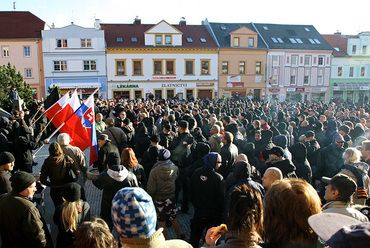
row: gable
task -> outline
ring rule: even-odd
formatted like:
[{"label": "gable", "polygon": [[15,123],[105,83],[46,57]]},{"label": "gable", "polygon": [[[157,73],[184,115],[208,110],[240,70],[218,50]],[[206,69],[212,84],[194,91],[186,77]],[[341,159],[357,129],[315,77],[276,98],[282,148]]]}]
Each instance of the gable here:
[{"label": "gable", "polygon": [[165,21],[163,19],[162,21],[155,25],[144,33],[147,34],[155,34],[159,33],[159,34],[163,33],[170,34],[182,34],[182,32]]},{"label": "gable", "polygon": [[240,28],[235,30],[231,32],[230,31],[230,35],[257,35],[257,33],[246,27],[242,27]]}]

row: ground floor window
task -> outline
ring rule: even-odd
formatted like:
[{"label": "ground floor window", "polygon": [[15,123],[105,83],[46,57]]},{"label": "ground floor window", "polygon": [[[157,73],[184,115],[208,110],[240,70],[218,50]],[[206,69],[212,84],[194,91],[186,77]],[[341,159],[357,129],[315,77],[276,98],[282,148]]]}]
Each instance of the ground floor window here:
[{"label": "ground floor window", "polygon": [[188,99],[189,101],[189,99],[194,97],[194,91],[191,89],[187,89],[186,92],[186,99]]},{"label": "ground floor window", "polygon": [[162,99],[162,90],[154,90],[154,93],[155,99]]},{"label": "ground floor window", "polygon": [[325,101],[325,93],[312,93],[311,98],[312,101]]},{"label": "ground floor window", "polygon": [[170,89],[166,90],[166,93],[167,99],[170,99],[175,97],[175,91],[173,89]]},{"label": "ground floor window", "polygon": [[114,91],[113,95],[114,99],[130,99],[130,91],[126,90],[128,91]]},{"label": "ground floor window", "polygon": [[198,90],[198,98],[202,99],[209,98],[207,99],[212,99],[212,90]]},{"label": "ground floor window", "polygon": [[135,89],[134,94],[135,99],[138,99],[143,97],[142,92],[141,90],[136,90]]}]

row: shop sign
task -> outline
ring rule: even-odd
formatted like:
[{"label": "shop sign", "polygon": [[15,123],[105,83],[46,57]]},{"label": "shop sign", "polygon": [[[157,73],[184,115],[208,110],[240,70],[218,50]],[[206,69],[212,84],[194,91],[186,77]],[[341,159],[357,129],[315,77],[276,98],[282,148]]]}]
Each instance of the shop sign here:
[{"label": "shop sign", "polygon": [[271,88],[268,90],[272,93],[279,93],[280,91],[280,89],[278,88]]},{"label": "shop sign", "polygon": [[287,88],[287,92],[295,92],[296,90],[296,88]]},{"label": "shop sign", "polygon": [[131,85],[127,84],[121,84],[117,85],[117,88],[139,88],[139,85],[135,84]]},{"label": "shop sign", "polygon": [[156,80],[176,80],[176,76],[153,76],[153,78],[151,79]]},{"label": "shop sign", "polygon": [[187,87],[187,84],[185,83],[163,83],[162,82],[161,87],[166,88],[180,88]]},{"label": "shop sign", "polygon": [[202,87],[207,86],[214,86],[214,83],[212,82],[197,82],[196,86],[197,84],[197,87],[201,87],[204,86]]},{"label": "shop sign", "polygon": [[360,90],[366,91],[370,90],[370,86],[362,86],[361,85]]},{"label": "shop sign", "polygon": [[300,93],[305,92],[305,88],[296,88],[297,93],[298,92],[302,92]]}]

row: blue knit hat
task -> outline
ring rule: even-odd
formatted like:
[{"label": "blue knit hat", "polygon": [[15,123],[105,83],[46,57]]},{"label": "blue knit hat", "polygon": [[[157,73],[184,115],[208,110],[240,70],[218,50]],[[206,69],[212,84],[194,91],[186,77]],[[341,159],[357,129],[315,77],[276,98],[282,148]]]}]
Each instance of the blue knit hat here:
[{"label": "blue knit hat", "polygon": [[127,187],[118,191],[114,197],[112,203],[112,207],[111,211],[113,224],[116,231],[121,238],[148,238],[155,234],[157,217],[155,207],[151,197],[142,188],[136,187]]}]

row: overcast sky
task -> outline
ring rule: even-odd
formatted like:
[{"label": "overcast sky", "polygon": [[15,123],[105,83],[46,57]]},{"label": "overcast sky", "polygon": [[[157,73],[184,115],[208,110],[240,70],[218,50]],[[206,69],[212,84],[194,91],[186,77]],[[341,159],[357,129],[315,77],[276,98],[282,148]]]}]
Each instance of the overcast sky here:
[{"label": "overcast sky", "polygon": [[[338,30],[345,34],[356,34],[363,31],[370,31],[370,1],[366,0],[305,0],[236,0],[230,1],[218,0],[101,0],[15,0],[16,11],[30,11],[46,22],[49,26],[53,23],[58,27],[69,25],[72,21],[76,24],[85,27],[93,27],[94,19],[98,18],[104,23],[131,23],[137,15],[143,22],[154,24],[159,22],[163,19],[172,24],[177,24],[181,17],[185,17],[188,24],[200,24],[206,17],[211,22],[246,22],[292,24],[306,24],[314,25],[321,34],[331,34]],[[13,10],[13,0],[0,0],[0,10],[6,11]]]}]

